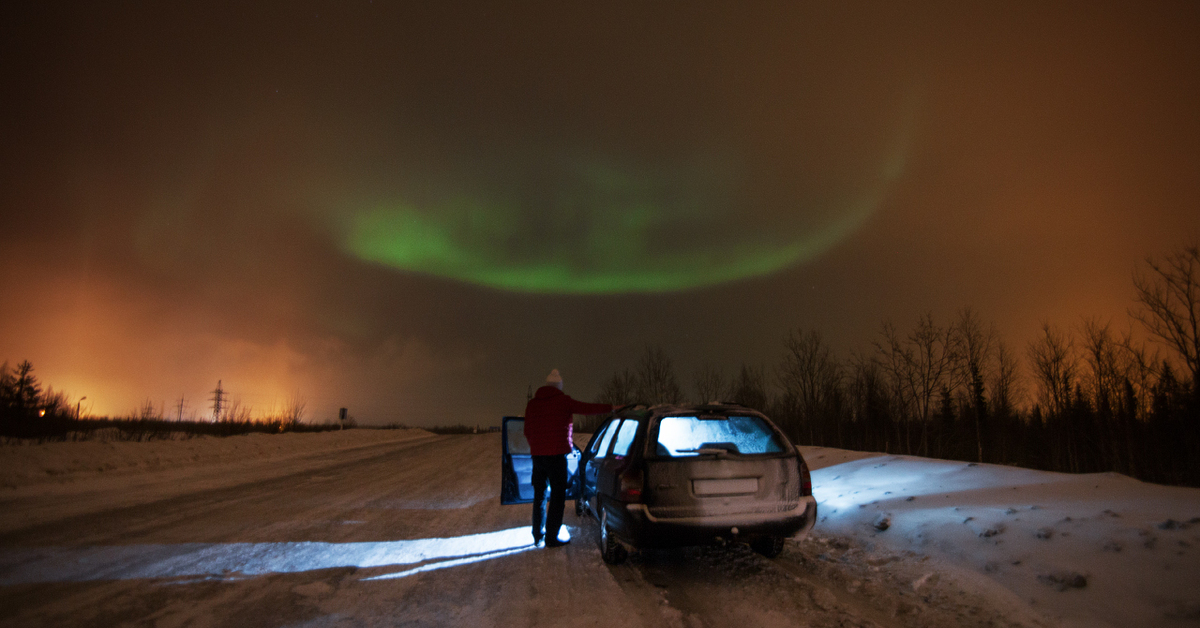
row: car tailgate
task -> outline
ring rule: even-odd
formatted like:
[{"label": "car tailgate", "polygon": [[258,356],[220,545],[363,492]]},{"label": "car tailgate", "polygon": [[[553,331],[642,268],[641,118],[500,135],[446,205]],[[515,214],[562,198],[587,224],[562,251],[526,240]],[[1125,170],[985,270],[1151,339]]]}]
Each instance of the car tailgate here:
[{"label": "car tailgate", "polygon": [[797,507],[801,497],[801,485],[797,458],[793,456],[732,456],[725,457],[663,458],[646,460],[646,504],[651,514],[660,518],[683,518],[737,514],[763,514],[789,512]]}]

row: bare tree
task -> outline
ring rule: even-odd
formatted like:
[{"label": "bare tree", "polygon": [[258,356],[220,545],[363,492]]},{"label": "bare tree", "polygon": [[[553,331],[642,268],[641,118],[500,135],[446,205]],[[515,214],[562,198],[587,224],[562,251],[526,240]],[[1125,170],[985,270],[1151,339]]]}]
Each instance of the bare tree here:
[{"label": "bare tree", "polygon": [[761,411],[765,411],[769,401],[766,389],[766,379],[763,369],[753,367],[743,364],[739,373],[734,379],[730,388],[732,401],[741,405]]},{"label": "bare tree", "polygon": [[840,402],[843,374],[841,366],[834,357],[830,348],[816,331],[805,332],[795,329],[784,340],[785,353],[778,375],[788,413],[798,419],[800,429],[808,429],[808,443],[817,444],[817,428],[831,422],[836,422]]},{"label": "bare tree", "polygon": [[703,403],[721,400],[726,394],[726,386],[724,374],[718,369],[709,364],[706,364],[694,373],[694,386],[697,396],[697,403]]},{"label": "bare tree", "polygon": [[849,364],[848,388],[852,419],[857,425],[861,445],[859,447],[868,451],[890,451],[891,441],[888,427],[893,410],[891,406],[893,402],[885,373],[878,360],[873,356],[858,354],[852,354]]},{"label": "bare tree", "polygon": [[990,389],[992,393],[993,408],[997,414],[1006,415],[1014,413],[1021,404],[1023,393],[1020,379],[1018,358],[1013,355],[1012,351],[1002,339],[997,339],[995,354],[995,368],[992,376]]},{"label": "bare tree", "polygon": [[47,386],[41,396],[39,405],[41,409],[46,411],[47,416],[58,417],[72,415],[71,409],[68,401],[67,393],[60,391],[55,391],[52,386]]},{"label": "bare tree", "polygon": [[[967,399],[974,426],[978,462],[983,462],[984,458],[985,441],[988,437],[989,413],[985,382],[991,369],[992,357],[995,350],[997,335],[994,326],[985,327],[971,308],[963,308],[959,313],[959,318],[956,325],[958,344],[961,350],[959,357],[968,389]],[[952,388],[948,382],[947,389]]]},{"label": "bare tree", "polygon": [[1050,438],[1056,442],[1054,457],[1064,456],[1057,461],[1058,468],[1077,473],[1082,469],[1083,457],[1081,442],[1091,435],[1079,433],[1087,428],[1076,424],[1073,408],[1073,391],[1078,390],[1078,359],[1073,339],[1044,322],[1043,334],[1029,345],[1029,356],[1039,391],[1039,401],[1047,411],[1047,426],[1050,431]]},{"label": "bare tree", "polygon": [[154,421],[163,419],[162,412],[156,409],[151,399],[147,398],[142,404],[132,410],[130,414],[130,419],[144,421]]},{"label": "bare tree", "polygon": [[600,392],[597,398],[597,403],[607,403],[620,406],[638,401],[636,397],[637,391],[637,384],[636,379],[630,369],[626,368],[616,373],[602,384]]},{"label": "bare tree", "polygon": [[896,428],[896,442],[904,446],[899,450],[903,453],[912,453],[911,438],[911,423],[914,412],[911,366],[915,360],[911,348],[904,342],[894,324],[886,320],[882,325],[880,333],[881,339],[874,342],[876,360],[882,370],[897,419],[893,422]]},{"label": "bare tree", "polygon": [[1129,409],[1133,419],[1145,418],[1151,407],[1154,389],[1161,371],[1159,367],[1163,362],[1157,350],[1151,352],[1145,345],[1134,340],[1132,330],[1127,330],[1122,336],[1120,342],[1125,359],[1124,373],[1130,388],[1126,402],[1133,406]]},{"label": "bare tree", "polygon": [[1099,463],[1105,467],[1128,472],[1128,460],[1122,460],[1125,449],[1119,444],[1127,440],[1128,435],[1122,433],[1125,426],[1122,421],[1126,384],[1130,381],[1126,374],[1128,362],[1122,345],[1111,333],[1109,322],[1101,323],[1098,318],[1085,318],[1081,327],[1084,362],[1088,368],[1087,388],[1095,410],[1093,415],[1095,426],[1094,442],[1099,455]]},{"label": "bare tree", "polygon": [[973,309],[967,307],[961,309],[953,331],[957,334],[957,338],[948,341],[952,348],[958,351],[956,357],[961,360],[961,367],[967,371],[950,375],[951,379],[958,377],[960,381],[969,383],[972,368],[979,369],[981,380],[987,377],[993,367],[993,360],[998,341],[998,334],[993,323],[985,326]]},{"label": "bare tree", "polygon": [[1200,249],[1194,243],[1177,252],[1169,254],[1163,259],[1147,258],[1150,273],[1134,272],[1134,283],[1140,307],[1130,313],[1143,324],[1150,333],[1177,354],[1190,372],[1193,394],[1200,396]]},{"label": "bare tree", "polygon": [[661,347],[655,345],[647,347],[636,367],[635,376],[637,399],[653,404],[666,403],[676,403],[682,400],[682,392],[676,377],[672,361]]},{"label": "bare tree", "polygon": [[225,422],[246,423],[253,421],[253,410],[252,406],[243,405],[239,397],[233,397],[231,401],[226,404],[223,409],[223,413],[220,420]]},{"label": "bare tree", "polygon": [[958,363],[960,356],[960,342],[954,328],[938,326],[927,312],[919,320],[913,331],[902,340],[892,323],[885,323],[881,332],[883,342],[876,341],[877,354],[885,371],[891,379],[903,412],[905,429],[902,440],[905,444],[905,453],[912,453],[912,422],[920,422],[921,453],[928,456],[928,441],[929,423],[935,398],[944,390],[951,395],[960,387]]},{"label": "bare tree", "polygon": [[1081,328],[1083,343],[1084,361],[1088,368],[1087,388],[1095,410],[1095,417],[1104,437],[1098,440],[1102,450],[1104,466],[1129,474],[1134,474],[1137,456],[1132,442],[1139,417],[1146,415],[1153,393],[1157,355],[1150,356],[1144,346],[1134,340],[1131,330],[1118,337],[1111,331],[1109,323],[1092,318],[1084,320]]},{"label": "bare tree", "polygon": [[673,363],[662,348],[657,346],[649,346],[639,362],[636,370],[637,394],[640,400],[653,404],[670,403],[668,404],[680,403],[683,399],[683,395],[674,371]]},{"label": "bare tree", "polygon": [[1120,397],[1125,376],[1123,348],[1110,331],[1110,323],[1102,323],[1096,318],[1085,318],[1081,327],[1085,363],[1089,368],[1088,391],[1097,410],[1104,412],[1113,410]]},{"label": "bare tree", "polygon": [[1076,384],[1078,365],[1073,339],[1047,323],[1043,323],[1043,335],[1032,342],[1029,347],[1029,357],[1038,388],[1038,400],[1048,412],[1054,415],[1064,415],[1070,407],[1072,391]]},{"label": "bare tree", "polygon": [[1150,354],[1143,345],[1134,340],[1131,329],[1119,335],[1111,331],[1111,324],[1095,318],[1083,319],[1081,328],[1084,362],[1088,368],[1086,386],[1090,398],[1097,411],[1118,413],[1144,411],[1148,405],[1155,377],[1155,365],[1161,361],[1156,354]]},{"label": "bare tree", "polygon": [[1019,449],[1023,444],[1018,436],[1025,425],[1021,419],[1020,409],[1025,407],[1025,395],[1021,375],[1019,359],[1002,338],[996,340],[994,366],[989,383],[992,417],[996,429],[992,434],[996,437],[992,445],[992,461],[1006,463],[1020,457],[1022,453]]},{"label": "bare tree", "polygon": [[306,401],[298,395],[292,395],[285,404],[278,418],[280,422],[288,426],[294,427],[300,423],[306,410]]}]

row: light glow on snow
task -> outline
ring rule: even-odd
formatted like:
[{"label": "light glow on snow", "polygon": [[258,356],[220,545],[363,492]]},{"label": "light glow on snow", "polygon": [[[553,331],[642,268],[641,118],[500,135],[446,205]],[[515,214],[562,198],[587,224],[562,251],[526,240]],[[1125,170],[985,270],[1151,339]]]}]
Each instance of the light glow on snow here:
[{"label": "light glow on snow", "polygon": [[962,492],[988,488],[1001,485],[1008,487],[1045,482],[1044,475],[1026,470],[1012,468],[978,469],[979,465],[958,461],[924,460],[918,468],[913,465],[911,459],[903,456],[880,456],[857,462],[853,470],[843,467],[831,468],[813,476],[814,488],[819,503],[824,507],[840,509],[867,504],[873,505],[906,500],[910,497],[955,494],[957,500]]},{"label": "light glow on snow", "polygon": [[524,526],[499,531],[453,537],[374,542],[329,543],[323,542],[142,544],[138,545],[71,548],[59,547],[6,549],[0,552],[0,587],[34,583],[142,579],[232,579],[274,573],[294,573],[342,567],[371,568],[418,565],[407,570],[366,579],[399,578],[427,571],[464,565],[520,553],[534,548],[529,528]]},{"label": "light glow on snow", "polygon": [[944,575],[952,570],[966,578],[986,578],[1007,590],[1014,600],[1068,619],[1063,626],[1114,626],[1163,625],[1171,619],[1200,617],[1200,598],[1194,585],[1198,572],[1194,548],[1200,545],[1200,489],[1147,484],[1116,473],[1066,474],[1003,466],[890,455],[868,455],[810,446],[802,452],[812,467],[812,482],[820,513],[813,534],[855,538],[876,552],[909,552],[935,559],[929,568]]}]

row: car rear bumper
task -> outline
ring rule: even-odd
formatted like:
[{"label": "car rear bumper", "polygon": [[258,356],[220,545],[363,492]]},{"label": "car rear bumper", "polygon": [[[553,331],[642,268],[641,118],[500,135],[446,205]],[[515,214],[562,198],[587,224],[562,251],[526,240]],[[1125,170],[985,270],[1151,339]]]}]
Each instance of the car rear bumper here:
[{"label": "car rear bumper", "polygon": [[616,537],[637,547],[673,547],[708,544],[718,539],[733,540],[765,535],[787,537],[802,536],[814,527],[817,514],[817,504],[812,495],[801,499],[795,509],[780,513],[736,514],[692,517],[668,518],[654,516],[644,504],[626,504],[622,512],[610,512],[610,516],[621,521],[613,521]]}]

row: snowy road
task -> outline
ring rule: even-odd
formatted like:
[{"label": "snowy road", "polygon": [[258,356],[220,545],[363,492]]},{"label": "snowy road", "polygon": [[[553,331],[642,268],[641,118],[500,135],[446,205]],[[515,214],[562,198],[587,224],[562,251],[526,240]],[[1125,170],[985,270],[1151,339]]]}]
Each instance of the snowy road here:
[{"label": "snowy road", "polygon": [[[575,542],[564,548],[536,549],[528,544],[528,506],[500,506],[498,496],[498,435],[419,438],[238,468],[244,479],[228,478],[219,486],[204,477],[171,477],[169,492],[158,486],[154,501],[106,506],[80,498],[73,507],[47,508],[46,497],[0,498],[5,526],[0,533],[0,626],[136,625],[153,626],[415,626],[434,625],[531,626],[940,626],[1043,625],[1000,589],[936,571],[911,552],[891,554],[819,533],[802,542],[790,542],[780,558],[769,561],[741,547],[648,552],[617,568],[602,564],[588,522],[566,514]],[[22,510],[39,513],[32,525],[14,525]]]}]

